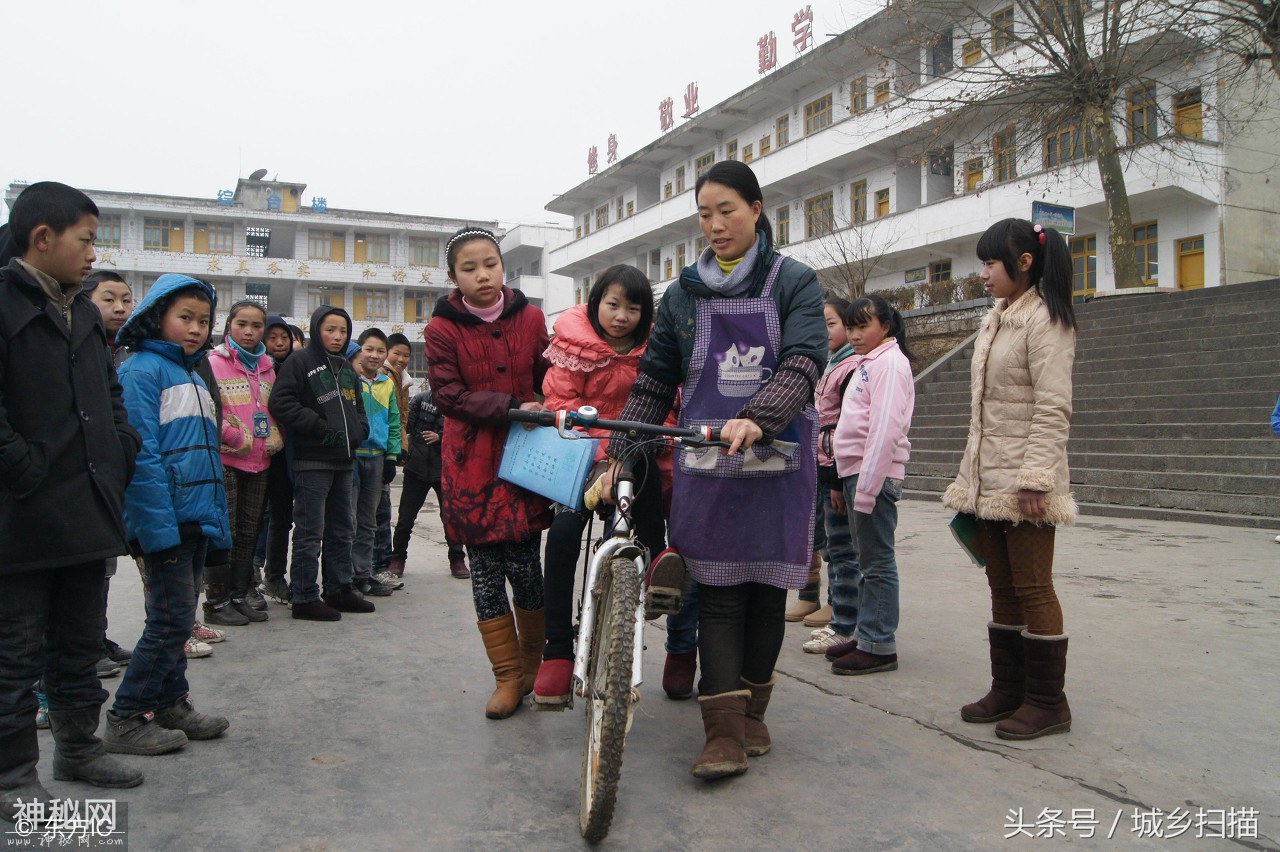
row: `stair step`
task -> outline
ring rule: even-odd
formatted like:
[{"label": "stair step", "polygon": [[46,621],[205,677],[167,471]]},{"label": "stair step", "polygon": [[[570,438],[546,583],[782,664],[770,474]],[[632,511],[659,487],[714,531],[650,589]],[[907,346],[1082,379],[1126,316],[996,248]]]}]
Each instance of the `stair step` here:
[{"label": "stair step", "polygon": [[1135,317],[1125,318],[1116,317],[1112,322],[1098,322],[1086,317],[1078,318],[1078,340],[1095,340],[1118,335],[1129,337],[1135,334],[1144,334],[1156,331],[1198,333],[1202,330],[1213,329],[1215,333],[1222,333],[1225,327],[1230,334],[1246,326],[1259,326],[1262,331],[1268,326],[1280,325],[1280,308],[1272,304],[1263,304],[1244,311],[1235,308],[1193,312],[1181,312],[1162,315],[1141,315],[1135,332]]},{"label": "stair step", "polygon": [[[1192,415],[1204,426],[1251,423],[1261,430],[1260,434],[1265,434],[1267,429],[1269,405],[1265,410],[1256,406],[1246,407],[1232,405],[1228,407],[1203,407],[1195,409],[1194,416],[1185,408],[1144,408],[1128,410],[1086,410],[1076,409],[1072,418],[1072,428],[1082,425],[1106,426],[1120,430],[1133,425],[1158,425],[1183,423]],[[943,414],[937,419],[952,422],[954,415]],[[967,406],[966,415],[961,424],[961,428],[967,428]],[[913,415],[913,425],[917,418]]]},{"label": "stair step", "polygon": [[1122,380],[1133,369],[1143,370],[1185,366],[1197,368],[1216,365],[1233,364],[1256,364],[1277,361],[1277,348],[1272,345],[1250,349],[1203,351],[1198,352],[1191,363],[1184,351],[1167,349],[1158,354],[1148,356],[1137,363],[1126,361],[1095,361],[1077,349],[1076,376],[1082,375],[1082,359],[1086,372],[1094,374],[1110,374]]},{"label": "stair step", "polygon": [[1072,487],[1109,487],[1133,489],[1178,491],[1256,496],[1273,496],[1280,493],[1280,476],[1256,476],[1224,473],[1107,469],[1071,467]]},{"label": "stair step", "polygon": [[[1114,342],[1077,349],[1076,364],[1109,361],[1136,362],[1153,355],[1167,354],[1174,346],[1169,340],[1149,342],[1133,342],[1117,336]],[[1277,335],[1275,330],[1267,333],[1238,336],[1226,335],[1182,339],[1177,341],[1177,349],[1190,353],[1213,351],[1235,351],[1275,346]]]},{"label": "stair step", "polygon": [[1193,379],[1198,382],[1231,379],[1253,379],[1264,377],[1280,390],[1280,384],[1276,384],[1274,377],[1280,375],[1280,348],[1270,358],[1256,361],[1235,360],[1226,363],[1206,364],[1195,361],[1189,364],[1184,356],[1184,364],[1168,366],[1134,366],[1129,369],[1091,369],[1092,363],[1078,368],[1074,371],[1073,381],[1076,388],[1104,385],[1119,387],[1144,386],[1148,383]]},{"label": "stair step", "polygon": [[[1185,408],[1219,408],[1226,407],[1265,410],[1268,415],[1277,400],[1275,390],[1220,390],[1179,394],[1145,394],[1140,386],[1133,395],[1117,396],[1095,396],[1083,391],[1075,394],[1074,408],[1078,411],[1132,411],[1148,409],[1166,408],[1173,402]],[[931,414],[941,414],[968,410],[971,396],[968,392],[949,392],[925,396],[916,406]]]},{"label": "stair step", "polygon": [[[1071,425],[1071,439],[1098,438],[1166,439],[1203,440],[1226,438],[1267,438],[1272,434],[1266,422],[1215,423],[1196,422],[1122,424],[1083,422],[1083,414],[1077,413]],[[950,417],[923,418],[916,415],[913,419],[910,434],[913,457],[918,447],[926,447],[935,440],[955,437],[957,433],[967,433],[967,419],[960,423]]]}]

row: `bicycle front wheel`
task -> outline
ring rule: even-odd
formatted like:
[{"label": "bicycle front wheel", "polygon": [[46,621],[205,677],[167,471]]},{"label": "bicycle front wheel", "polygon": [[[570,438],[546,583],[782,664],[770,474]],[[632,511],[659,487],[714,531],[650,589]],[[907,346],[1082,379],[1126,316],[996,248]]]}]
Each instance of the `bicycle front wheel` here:
[{"label": "bicycle front wheel", "polygon": [[599,575],[595,618],[585,692],[586,723],[580,807],[580,830],[587,842],[596,843],[607,835],[614,811],[623,758],[624,741],[633,707],[631,682],[634,653],[635,616],[640,597],[640,578],[634,561],[622,557],[610,561]]}]

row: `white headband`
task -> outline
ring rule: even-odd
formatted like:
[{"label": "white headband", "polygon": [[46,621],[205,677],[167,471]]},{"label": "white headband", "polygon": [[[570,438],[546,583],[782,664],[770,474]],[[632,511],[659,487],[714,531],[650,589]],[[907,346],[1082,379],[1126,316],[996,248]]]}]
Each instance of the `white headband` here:
[{"label": "white headband", "polygon": [[446,258],[453,244],[458,241],[474,237],[482,237],[494,242],[497,246],[497,240],[493,234],[485,230],[478,230],[464,230],[453,236],[446,244]]}]

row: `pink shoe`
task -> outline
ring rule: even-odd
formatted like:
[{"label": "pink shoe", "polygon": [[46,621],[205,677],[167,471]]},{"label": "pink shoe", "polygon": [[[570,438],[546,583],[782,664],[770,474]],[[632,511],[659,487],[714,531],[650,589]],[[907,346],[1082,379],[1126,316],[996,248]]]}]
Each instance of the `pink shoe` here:
[{"label": "pink shoe", "polygon": [[561,710],[572,706],[572,693],[571,684],[574,661],[567,659],[543,660],[534,685],[533,699],[534,709],[541,710]]}]

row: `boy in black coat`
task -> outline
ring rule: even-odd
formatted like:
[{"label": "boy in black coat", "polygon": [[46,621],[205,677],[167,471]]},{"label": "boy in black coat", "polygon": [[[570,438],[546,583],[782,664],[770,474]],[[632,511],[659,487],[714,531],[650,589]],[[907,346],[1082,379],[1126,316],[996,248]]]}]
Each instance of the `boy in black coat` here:
[{"label": "boy in black coat", "polygon": [[106,753],[96,733],[101,705],[107,696],[94,671],[103,651],[105,560],[128,552],[122,514],[124,494],[140,444],[139,435],[129,426],[98,309],[80,288],[94,261],[98,209],[86,195],[64,184],[43,182],[30,185],[13,204],[9,225],[17,256],[0,271],[0,817],[12,821],[20,814],[17,802],[49,799],[37,776],[36,700],[30,686],[43,675],[55,745],[53,772],[58,780],[79,780],[105,787],[135,787],[144,777]]}]

